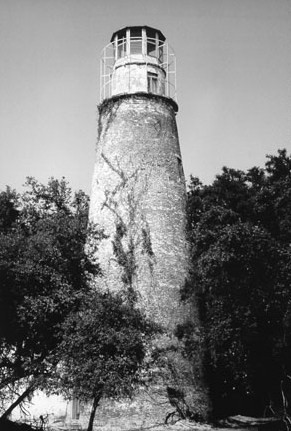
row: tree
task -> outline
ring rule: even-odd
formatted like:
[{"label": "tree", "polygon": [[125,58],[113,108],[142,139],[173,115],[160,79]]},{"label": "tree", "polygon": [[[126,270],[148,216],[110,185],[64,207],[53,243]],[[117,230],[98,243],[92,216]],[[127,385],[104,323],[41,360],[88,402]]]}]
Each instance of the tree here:
[{"label": "tree", "polygon": [[59,372],[56,378],[56,389],[69,397],[73,395],[86,402],[93,402],[87,431],[92,431],[95,414],[100,400],[104,396],[109,397],[130,396],[136,383],[140,382],[139,372],[145,353],[148,341],[156,328],[145,319],[142,314],[129,303],[125,303],[121,296],[91,291],[79,310],[69,316],[64,325],[64,333],[62,342],[59,348]]},{"label": "tree", "polygon": [[0,231],[5,232],[10,229],[13,224],[16,220],[18,218],[19,212],[17,208],[18,197],[15,191],[7,187],[5,191],[0,192]]},{"label": "tree", "polygon": [[277,409],[282,403],[281,384],[291,372],[291,329],[290,325],[291,299],[290,285],[291,279],[291,199],[291,159],[287,155],[286,150],[278,150],[278,156],[269,156],[264,169],[255,167],[246,172],[225,168],[210,186],[203,186],[197,178],[192,178],[188,197],[189,233],[192,245],[192,282],[187,284],[184,291],[184,298],[198,300],[204,329],[205,345],[205,357],[207,365],[207,373],[214,406],[214,414],[218,415],[239,413],[254,414],[262,414],[265,406],[271,402]]},{"label": "tree", "polygon": [[[55,353],[62,338],[61,326],[68,314],[79,307],[84,293],[88,291],[88,275],[99,271],[98,267],[94,266],[85,252],[84,247],[89,230],[92,235],[99,235],[97,231],[88,226],[88,197],[81,191],[73,195],[65,180],[51,179],[46,186],[32,178],[28,178],[26,185],[27,189],[21,196],[8,189],[0,194],[0,277],[1,281],[0,298],[0,395],[7,400],[8,394],[13,395],[19,386],[23,387],[26,395],[43,384],[46,378],[57,364]],[[10,413],[9,408],[4,415]]]}]

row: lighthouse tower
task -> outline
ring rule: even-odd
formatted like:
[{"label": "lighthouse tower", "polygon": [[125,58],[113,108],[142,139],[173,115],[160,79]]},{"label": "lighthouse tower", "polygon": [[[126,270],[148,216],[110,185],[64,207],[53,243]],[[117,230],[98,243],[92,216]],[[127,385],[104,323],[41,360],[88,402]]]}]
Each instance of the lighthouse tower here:
[{"label": "lighthouse tower", "polygon": [[178,108],[175,99],[175,58],[160,31],[146,26],[124,28],[114,33],[108,46],[104,49],[101,61],[101,103],[99,107],[99,133],[97,145],[95,169],[93,177],[90,213],[90,219],[104,229],[106,237],[100,244],[98,257],[104,274],[104,281],[110,290],[126,291],[134,297],[149,317],[168,328],[173,329],[184,316],[180,304],[180,290],[184,284],[188,269],[188,256],[185,227],[185,184],[175,116]]},{"label": "lighthouse tower", "polygon": [[[104,48],[101,60],[101,76],[98,137],[90,207],[90,219],[104,230],[104,236],[99,245],[97,257],[103,273],[97,284],[112,291],[120,292],[144,311],[148,317],[163,327],[167,346],[177,346],[178,341],[174,335],[175,328],[189,318],[189,314],[181,302],[180,293],[188,274],[189,257],[186,236],[186,190],[176,122],[177,105],[175,80],[176,76],[175,57],[160,30],[146,26],[125,27],[113,34],[109,45]],[[183,366],[183,373],[190,374],[189,367]],[[174,357],[173,361],[181,367],[181,361]]]}]

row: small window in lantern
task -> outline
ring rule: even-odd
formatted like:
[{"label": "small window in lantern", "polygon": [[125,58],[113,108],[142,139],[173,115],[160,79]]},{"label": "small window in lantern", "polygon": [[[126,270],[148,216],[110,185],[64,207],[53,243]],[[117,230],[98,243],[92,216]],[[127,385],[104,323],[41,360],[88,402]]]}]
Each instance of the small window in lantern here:
[{"label": "small window in lantern", "polygon": [[158,90],[158,76],[157,74],[152,72],[148,72],[147,75],[148,92],[151,93],[157,94]]}]

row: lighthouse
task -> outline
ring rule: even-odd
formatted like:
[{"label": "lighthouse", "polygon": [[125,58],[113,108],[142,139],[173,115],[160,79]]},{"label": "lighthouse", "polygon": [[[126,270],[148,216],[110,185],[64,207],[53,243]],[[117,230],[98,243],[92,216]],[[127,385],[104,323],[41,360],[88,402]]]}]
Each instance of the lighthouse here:
[{"label": "lighthouse", "polygon": [[181,291],[189,274],[189,253],[186,234],[186,189],[176,121],[178,109],[176,97],[176,62],[174,54],[161,30],[146,26],[124,27],[112,34],[110,42],[102,51],[100,71],[100,96],[98,134],[96,150],[96,158],[93,176],[89,219],[103,230],[104,236],[100,241],[97,258],[104,276],[97,280],[98,286],[123,295],[126,300],[131,301],[151,319],[163,328],[164,334],[160,341],[170,353],[168,357],[172,372],[176,366],[175,382],[171,381],[170,370],[167,377],[167,386],[185,389],[185,385],[192,385],[191,367],[179,352],[179,343],[174,334],[177,327],[189,319],[190,312],[181,301]]}]

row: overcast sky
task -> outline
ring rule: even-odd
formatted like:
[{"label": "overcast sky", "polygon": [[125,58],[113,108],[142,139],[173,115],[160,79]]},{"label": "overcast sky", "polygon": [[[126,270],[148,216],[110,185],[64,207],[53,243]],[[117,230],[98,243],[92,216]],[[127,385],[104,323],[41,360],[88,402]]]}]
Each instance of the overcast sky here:
[{"label": "overcast sky", "polygon": [[184,167],[187,179],[192,173],[206,183],[211,182],[224,165],[240,169],[247,169],[255,165],[264,166],[265,154],[275,154],[278,148],[286,148],[290,153],[291,99],[291,0],[0,0],[0,190],[7,185],[20,189],[27,176],[33,176],[45,183],[50,176],[58,178],[65,176],[73,188],[90,192],[97,132],[97,106],[99,99],[99,62],[101,49],[109,43],[112,33],[125,26],[146,24],[161,30],[176,53],[177,63],[177,84],[179,109],[177,120]]}]

